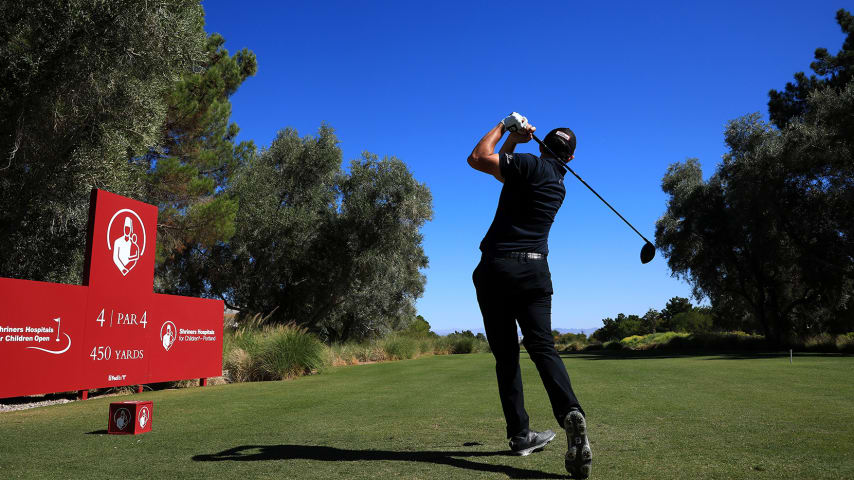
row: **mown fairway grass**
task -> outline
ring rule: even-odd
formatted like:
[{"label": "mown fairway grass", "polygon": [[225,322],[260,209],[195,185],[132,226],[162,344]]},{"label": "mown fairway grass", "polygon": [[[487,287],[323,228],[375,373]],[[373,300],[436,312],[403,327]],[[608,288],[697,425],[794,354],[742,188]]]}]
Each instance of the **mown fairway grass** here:
[{"label": "mown fairway grass", "polygon": [[[292,381],[243,384],[155,392],[125,397],[104,398],[0,415],[0,478],[280,478],[423,478],[562,478],[566,437],[560,435],[546,450],[527,457],[508,457],[490,354],[433,357],[389,363],[333,368],[319,375]],[[646,357],[575,355],[565,357],[576,390],[587,411],[594,454],[593,479],[826,479],[854,478],[854,357],[798,355],[790,366],[788,356],[745,358],[726,356]],[[154,431],[138,436],[105,435],[108,403],[125,399],[154,400]],[[543,388],[529,359],[522,358],[527,404],[534,429],[557,428]]]}]

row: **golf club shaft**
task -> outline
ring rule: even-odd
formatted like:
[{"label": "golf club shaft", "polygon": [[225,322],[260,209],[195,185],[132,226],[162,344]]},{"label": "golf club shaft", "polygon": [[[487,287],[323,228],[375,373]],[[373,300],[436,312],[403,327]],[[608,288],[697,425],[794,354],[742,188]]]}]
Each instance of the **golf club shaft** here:
[{"label": "golf club shaft", "polygon": [[569,167],[567,163],[562,161],[548,146],[535,135],[531,136],[549,153],[562,164],[561,165],[572,174],[604,203],[637,234],[648,243],[653,243],[648,240],[629,222],[588,184],[575,172]]}]

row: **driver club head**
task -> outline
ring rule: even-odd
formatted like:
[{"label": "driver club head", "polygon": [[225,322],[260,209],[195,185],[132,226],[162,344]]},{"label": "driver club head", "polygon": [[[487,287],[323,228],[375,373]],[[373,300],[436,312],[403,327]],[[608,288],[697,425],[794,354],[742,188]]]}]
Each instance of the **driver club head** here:
[{"label": "driver club head", "polygon": [[641,263],[645,264],[648,263],[654,258],[656,251],[655,247],[652,243],[648,242],[642,247],[640,254]]}]

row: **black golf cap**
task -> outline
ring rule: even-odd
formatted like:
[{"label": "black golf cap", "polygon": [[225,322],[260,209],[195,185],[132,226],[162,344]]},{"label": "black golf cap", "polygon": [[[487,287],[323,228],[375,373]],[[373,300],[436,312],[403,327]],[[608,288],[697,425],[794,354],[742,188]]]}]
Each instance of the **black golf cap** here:
[{"label": "black golf cap", "polygon": [[545,137],[543,141],[554,153],[559,156],[558,160],[565,161],[574,154],[576,146],[576,137],[573,131],[568,128],[556,128],[549,132]]}]

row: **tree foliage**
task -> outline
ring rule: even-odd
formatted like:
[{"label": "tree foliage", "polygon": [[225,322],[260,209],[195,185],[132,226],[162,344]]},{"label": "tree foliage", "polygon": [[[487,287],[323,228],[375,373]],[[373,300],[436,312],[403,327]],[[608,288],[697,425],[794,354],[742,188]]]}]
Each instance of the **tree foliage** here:
[{"label": "tree foliage", "polygon": [[671,320],[671,326],[670,331],[690,333],[702,333],[711,331],[713,328],[713,318],[709,307],[702,307],[700,308],[693,308],[689,310],[678,313]]},{"label": "tree foliage", "polygon": [[17,2],[2,0],[0,8],[0,194],[0,276],[73,283],[80,282],[90,189],[96,187],[143,199],[145,165],[129,159],[145,152],[160,141],[160,129],[167,112],[166,94],[180,75],[199,63],[204,50],[203,11],[197,1],[187,0],[126,1],[118,2],[61,1]]},{"label": "tree foliage", "polygon": [[231,110],[230,97],[246,79],[257,72],[257,62],[254,54],[245,48],[232,56],[223,48],[224,38],[217,34],[208,36],[205,61],[193,71],[185,73],[169,93],[166,117],[162,127],[162,139],[157,147],[149,150],[145,157],[148,167],[145,199],[159,207],[158,222],[157,264],[158,290],[179,293],[191,291],[186,285],[200,282],[197,266],[199,255],[219,243],[228,241],[234,233],[234,223],[239,201],[229,190],[229,183],[238,165],[246,163],[255,150],[254,143],[247,141],[234,144],[239,128],[229,121]]},{"label": "tree foliage", "polygon": [[846,37],[841,50],[835,55],[831,55],[826,48],[817,48],[814,55],[815,60],[809,65],[816,74],[808,77],[802,72],[795,73],[794,82],[787,83],[783,92],[772,89],[769,93],[769,112],[771,120],[778,128],[784,128],[791,120],[803,116],[809,109],[809,97],[812,92],[829,88],[838,92],[842,90],[854,77],[854,16],[844,9],[840,9],[836,15],[836,19]]},{"label": "tree foliage", "polygon": [[603,326],[594,332],[591,337],[601,342],[617,340],[634,335],[643,335],[647,333],[643,320],[637,315],[627,315],[620,313],[614,318],[606,318],[602,320]]},{"label": "tree foliage", "polygon": [[0,276],[73,283],[80,281],[90,192],[93,186],[156,204],[159,208],[156,289],[175,293],[220,296],[231,306],[250,313],[271,313],[274,321],[292,321],[334,341],[375,336],[411,325],[422,330],[426,321],[416,321],[414,300],[423,293],[425,279],[419,270],[427,266],[420,229],[432,214],[430,190],[413,178],[403,161],[366,154],[343,171],[341,153],[332,129],[324,125],[317,136],[300,138],[294,130],[283,130],[268,149],[258,152],[251,142],[234,143],[239,128],[229,121],[231,94],[258,69],[254,54],[244,49],[230,56],[220,35],[204,36],[202,7],[195,0],[0,2],[0,192]]},{"label": "tree foliage", "polygon": [[[699,163],[693,159],[670,166],[662,181],[662,188],[669,197],[667,211],[657,223],[656,240],[673,273],[691,283],[696,297],[708,297],[716,311],[746,312],[749,318],[744,323],[756,323],[772,342],[782,342],[792,336],[854,327],[851,321],[851,296],[854,291],[854,153],[854,83],[849,79],[845,85],[836,85],[837,80],[814,83],[804,95],[800,116],[791,118],[783,129],[774,128],[754,113],[728,123],[724,137],[730,150],[709,180],[704,182]],[[832,78],[843,78],[849,53],[839,53],[843,60],[824,58],[828,64],[841,65]],[[850,27],[850,16],[841,11],[840,16]]]},{"label": "tree foliage", "polygon": [[661,319],[659,327],[660,331],[671,331],[673,325],[672,321],[675,316],[681,313],[690,311],[694,308],[689,299],[683,297],[675,296],[668,300],[661,312]]},{"label": "tree foliage", "polygon": [[[211,293],[223,297],[232,308],[253,313],[276,311],[276,317],[295,319],[303,315],[297,299],[301,298],[306,305],[313,304],[312,290],[316,282],[324,281],[330,276],[323,272],[321,265],[325,257],[318,249],[323,247],[321,238],[335,213],[335,183],[340,169],[341,153],[331,128],[321,127],[318,136],[301,139],[295,131],[289,129],[281,131],[270,147],[251,159],[237,170],[232,181],[232,192],[240,201],[235,220],[235,234],[228,243],[211,249],[209,259],[220,268],[205,267],[211,272]],[[293,299],[290,304],[281,302],[286,297]]]},{"label": "tree foliage", "polygon": [[420,315],[417,315],[414,321],[407,326],[404,332],[409,335],[416,337],[437,337],[438,335],[432,331],[429,322]]},{"label": "tree foliage", "polygon": [[582,344],[587,343],[587,336],[583,333],[575,333],[567,332],[567,333],[555,335],[555,343],[565,345],[577,342]]},{"label": "tree foliage", "polygon": [[651,308],[641,317],[643,329],[644,333],[655,333],[663,328],[662,313],[657,310]]},{"label": "tree foliage", "polygon": [[232,188],[240,203],[235,222],[235,233],[230,242],[212,249],[208,260],[218,266],[211,278],[209,293],[223,297],[233,308],[249,312],[274,312],[274,320],[293,322],[311,329],[331,341],[370,337],[407,326],[415,317],[414,300],[422,294],[425,278],[419,271],[428,264],[421,243],[420,227],[432,216],[431,197],[428,189],[414,179],[403,162],[395,158],[379,159],[370,153],[351,163],[348,174],[341,170],[342,156],[332,129],[322,125],[317,136],[300,138],[295,130],[282,130],[270,147],[238,170]]}]

